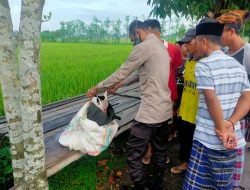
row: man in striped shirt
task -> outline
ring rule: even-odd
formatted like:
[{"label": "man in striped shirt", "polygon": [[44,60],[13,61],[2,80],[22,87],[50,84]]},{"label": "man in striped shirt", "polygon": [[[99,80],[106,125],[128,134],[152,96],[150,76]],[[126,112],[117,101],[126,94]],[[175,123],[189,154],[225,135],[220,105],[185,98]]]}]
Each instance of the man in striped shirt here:
[{"label": "man in striped shirt", "polygon": [[239,64],[236,60],[224,54],[220,49],[220,38],[225,26],[211,19],[203,19],[196,27],[196,34],[197,48],[202,56],[206,58],[200,60],[196,65],[195,74],[197,82],[197,88],[200,94],[196,122],[196,127],[194,136],[191,156],[183,188],[186,189],[223,189],[227,190],[233,188],[232,180],[232,176],[236,155],[235,149],[246,145],[240,129],[239,120],[246,114],[249,109],[250,93],[250,86],[246,72],[243,66]]}]

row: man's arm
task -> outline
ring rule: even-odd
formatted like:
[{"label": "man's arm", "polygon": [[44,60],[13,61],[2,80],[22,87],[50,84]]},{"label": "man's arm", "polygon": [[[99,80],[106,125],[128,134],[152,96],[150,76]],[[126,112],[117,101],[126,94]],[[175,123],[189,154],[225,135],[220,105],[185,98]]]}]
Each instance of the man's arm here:
[{"label": "man's arm", "polygon": [[107,91],[112,94],[112,93],[116,93],[116,91],[120,88],[124,86],[129,85],[135,82],[138,82],[139,80],[139,73],[136,71],[133,73],[128,77],[119,83],[118,83]]},{"label": "man's arm", "polygon": [[208,110],[215,124],[215,130],[219,136],[225,148],[230,149],[234,149],[237,144],[237,139],[233,131],[233,128],[227,128],[225,127],[225,123],[221,106],[214,90],[206,89],[203,90],[206,102],[206,104],[208,108]]},{"label": "man's arm", "polygon": [[103,91],[108,89],[119,83],[128,77],[131,73],[139,68],[144,63],[147,58],[147,55],[144,55],[139,45],[136,45],[127,60],[118,70],[106,79],[98,84],[98,85],[92,88],[87,92],[87,96],[91,98],[91,97],[95,96],[98,91]]},{"label": "man's arm", "polygon": [[206,89],[203,90],[206,102],[206,104],[208,108],[208,110],[215,124],[216,129],[219,130],[223,130],[224,120],[223,113],[218,99],[216,95],[214,90]]},{"label": "man's arm", "polygon": [[249,112],[250,108],[250,91],[244,91],[240,97],[238,101],[235,109],[233,113],[229,119],[233,124],[234,124],[240,120]]}]

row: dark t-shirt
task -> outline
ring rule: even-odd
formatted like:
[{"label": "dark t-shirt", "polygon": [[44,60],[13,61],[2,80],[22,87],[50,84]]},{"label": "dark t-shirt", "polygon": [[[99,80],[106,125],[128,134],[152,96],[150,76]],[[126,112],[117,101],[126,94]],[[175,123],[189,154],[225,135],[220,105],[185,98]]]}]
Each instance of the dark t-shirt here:
[{"label": "dark t-shirt", "polygon": [[[234,58],[241,64],[244,65],[243,61],[244,59],[244,46],[243,48],[233,55],[231,56]],[[249,118],[250,116],[250,111],[247,115],[246,117],[245,115],[245,118]],[[248,73],[248,78],[250,81],[250,76]]]},{"label": "dark t-shirt", "polygon": [[241,49],[241,50],[236,53],[237,54],[232,55],[232,57],[236,59],[240,64],[245,65],[243,64],[244,52],[244,48]]}]

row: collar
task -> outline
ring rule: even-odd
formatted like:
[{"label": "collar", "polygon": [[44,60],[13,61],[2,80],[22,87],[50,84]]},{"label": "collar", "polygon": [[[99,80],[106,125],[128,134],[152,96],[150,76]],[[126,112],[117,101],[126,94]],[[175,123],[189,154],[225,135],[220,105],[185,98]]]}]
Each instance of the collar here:
[{"label": "collar", "polygon": [[148,34],[148,35],[145,40],[147,40],[152,38],[156,38],[154,34]]},{"label": "collar", "polygon": [[218,54],[223,54],[225,53],[221,50],[215,50],[217,51],[213,51],[209,56],[215,55]]}]

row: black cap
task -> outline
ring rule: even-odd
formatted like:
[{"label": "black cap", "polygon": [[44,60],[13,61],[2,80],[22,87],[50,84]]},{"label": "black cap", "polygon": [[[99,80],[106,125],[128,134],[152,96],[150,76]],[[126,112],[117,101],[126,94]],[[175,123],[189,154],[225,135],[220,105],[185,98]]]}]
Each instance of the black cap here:
[{"label": "black cap", "polygon": [[224,24],[222,24],[213,19],[209,18],[204,18],[206,19],[201,20],[197,26],[196,27],[196,36],[203,35],[212,35],[221,37],[220,36],[222,35],[224,27]]},{"label": "black cap", "polygon": [[179,39],[179,42],[183,43],[183,44],[188,42],[192,40],[196,37],[196,29],[197,28],[193,27],[189,29],[188,29],[186,33],[185,34],[184,39],[183,37],[180,41]]}]

